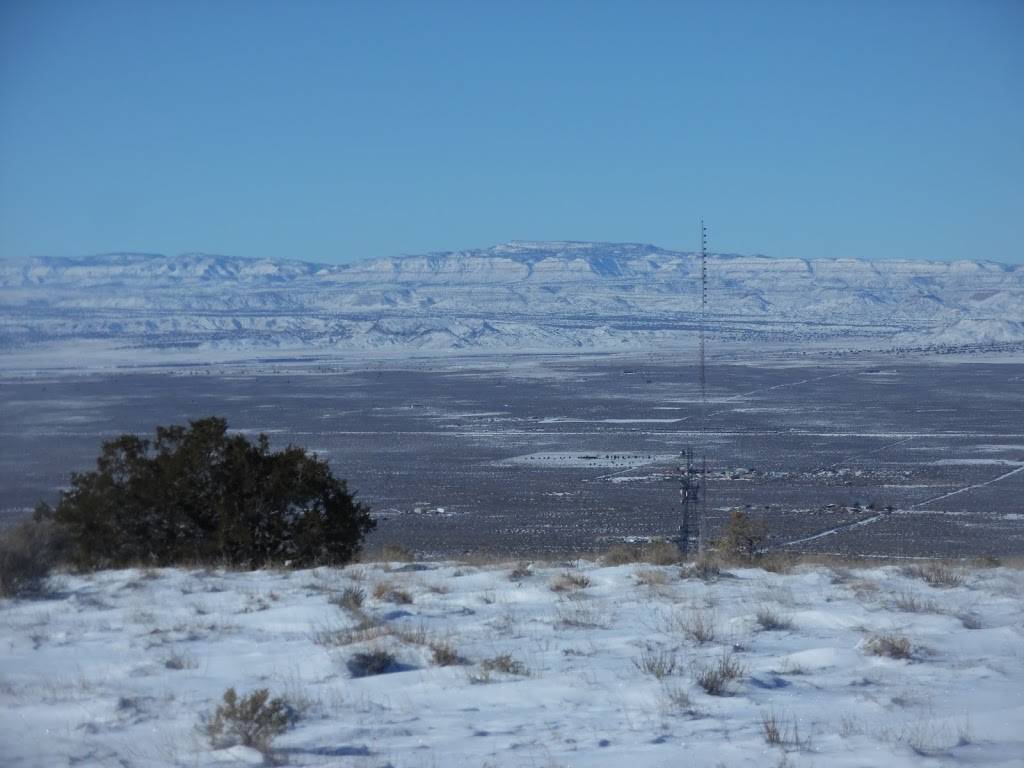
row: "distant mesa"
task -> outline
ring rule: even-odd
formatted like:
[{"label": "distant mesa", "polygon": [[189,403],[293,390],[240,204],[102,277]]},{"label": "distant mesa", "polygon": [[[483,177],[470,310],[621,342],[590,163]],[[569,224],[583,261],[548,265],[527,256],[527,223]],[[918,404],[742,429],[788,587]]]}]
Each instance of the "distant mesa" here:
[{"label": "distant mesa", "polygon": [[[121,350],[203,351],[210,360],[234,351],[285,350],[331,354],[345,351],[504,352],[637,351],[692,347],[699,317],[699,262],[693,253],[667,250],[650,244],[522,240],[480,249],[380,258],[339,265],[197,253],[169,256],[147,253],[112,253],[76,258],[44,257],[0,262],[0,350],[47,348],[58,358],[85,340],[91,346]],[[1024,343],[1024,268],[987,261],[927,261],[807,260],[715,253],[710,257],[708,334],[717,342],[847,351],[952,347],[1001,349]]]}]

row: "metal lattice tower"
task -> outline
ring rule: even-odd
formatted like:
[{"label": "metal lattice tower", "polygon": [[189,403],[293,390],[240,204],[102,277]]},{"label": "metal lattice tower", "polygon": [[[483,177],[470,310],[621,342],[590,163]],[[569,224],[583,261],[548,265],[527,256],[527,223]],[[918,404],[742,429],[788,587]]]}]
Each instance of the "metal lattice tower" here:
[{"label": "metal lattice tower", "polygon": [[691,518],[695,512],[698,518],[697,527],[698,551],[704,551],[704,523],[706,515],[706,491],[707,469],[705,448],[707,439],[705,435],[707,412],[706,383],[706,341],[705,334],[707,303],[707,231],[702,219],[700,225],[701,283],[701,295],[698,362],[700,397],[700,411],[699,444],[701,452],[701,466],[699,470],[695,467],[695,452],[690,445],[681,453],[680,480],[680,498],[682,517],[679,536],[680,548],[685,555],[689,551],[691,532]]},{"label": "metal lattice tower", "polygon": [[694,512],[699,511],[699,503],[701,487],[700,477],[693,461],[694,453],[691,446],[687,446],[680,455],[680,501],[682,513],[682,518],[679,535],[679,546],[682,553],[686,554],[689,550],[691,535],[691,518]]},{"label": "metal lattice tower", "polygon": [[706,375],[706,339],[707,301],[707,232],[703,219],[700,220],[701,266],[701,302],[699,340],[699,376],[701,407],[700,426],[701,469],[699,500],[698,543],[698,551],[703,553],[705,542],[706,495],[707,485],[706,432],[707,410]]}]

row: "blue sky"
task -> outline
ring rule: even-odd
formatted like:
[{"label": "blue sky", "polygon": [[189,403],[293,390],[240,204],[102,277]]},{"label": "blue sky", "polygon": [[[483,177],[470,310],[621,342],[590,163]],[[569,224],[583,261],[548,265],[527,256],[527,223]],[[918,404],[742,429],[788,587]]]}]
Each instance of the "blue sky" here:
[{"label": "blue sky", "polygon": [[712,250],[800,257],[981,258],[1024,263],[1024,3],[1019,0],[808,2],[261,2],[3,0],[0,4],[0,257],[83,254],[117,250],[175,253],[193,251],[338,262],[367,257],[484,246],[512,239],[640,241],[684,249],[695,247],[698,217],[708,220]]}]

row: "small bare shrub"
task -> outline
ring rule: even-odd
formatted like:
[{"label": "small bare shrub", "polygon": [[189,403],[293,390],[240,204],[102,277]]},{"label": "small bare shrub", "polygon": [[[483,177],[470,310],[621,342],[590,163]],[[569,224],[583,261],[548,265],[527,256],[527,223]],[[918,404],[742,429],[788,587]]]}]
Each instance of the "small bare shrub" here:
[{"label": "small bare shrub", "polygon": [[706,582],[714,581],[718,579],[721,573],[721,564],[718,559],[706,553],[699,556],[693,563],[688,573]]},{"label": "small bare shrub", "polygon": [[762,608],[757,611],[756,618],[758,624],[763,631],[774,631],[791,629],[793,625],[791,620],[775,612],[768,608]]},{"label": "small bare shrub", "polygon": [[961,574],[948,566],[941,563],[930,563],[923,566],[912,566],[905,569],[906,575],[922,579],[932,587],[941,588],[950,588],[959,586],[964,582]]},{"label": "small bare shrub", "polygon": [[486,672],[499,672],[518,676],[526,675],[527,671],[524,665],[509,654],[505,653],[483,660],[480,664],[481,669]]},{"label": "small bare shrub", "polygon": [[609,627],[607,610],[603,612],[591,605],[574,603],[569,605],[556,607],[556,617],[554,625],[560,628],[591,629],[604,628]]},{"label": "small bare shrub", "polygon": [[591,585],[591,580],[585,574],[566,571],[561,574],[551,583],[550,588],[552,592],[570,592],[584,589]]},{"label": "small bare shrub", "polygon": [[268,689],[258,689],[240,700],[234,688],[230,688],[223,694],[223,702],[205,724],[205,730],[212,746],[219,749],[240,744],[257,749],[265,754],[269,752],[274,738],[288,730],[295,722],[295,713],[288,701],[280,697],[271,699]]},{"label": "small bare shrub", "polygon": [[0,597],[33,595],[41,593],[51,570],[66,554],[69,545],[66,533],[53,522],[46,520],[21,522],[0,534]]},{"label": "small bare shrub", "polygon": [[198,667],[198,662],[192,657],[180,651],[173,651],[165,660],[164,664],[165,668],[173,670],[179,670],[194,669]]},{"label": "small bare shrub", "polygon": [[366,597],[366,591],[358,587],[350,586],[340,592],[330,597],[329,602],[348,612],[358,612],[362,607]]},{"label": "small bare shrub", "polygon": [[910,641],[905,637],[887,633],[875,635],[869,638],[865,645],[866,650],[873,655],[897,659],[910,659],[912,654],[912,646]]},{"label": "small bare shrub", "polygon": [[465,660],[452,645],[446,642],[436,642],[430,646],[432,654],[433,663],[437,666],[451,666],[463,664]]},{"label": "small bare shrub", "polygon": [[717,632],[714,616],[699,610],[695,610],[685,616],[677,616],[677,623],[683,634],[696,643],[702,644],[711,642],[715,639]]},{"label": "small bare shrub", "polygon": [[688,693],[685,688],[679,685],[663,682],[662,689],[662,698],[664,708],[670,712],[694,716],[698,713],[692,702]]},{"label": "small bare shrub", "polygon": [[853,716],[848,714],[843,714],[840,718],[838,730],[839,735],[843,738],[847,738],[864,734],[864,725]]},{"label": "small bare shrub", "polygon": [[400,626],[389,626],[389,630],[390,634],[402,642],[413,645],[428,646],[433,642],[425,627],[422,624],[416,627]]},{"label": "small bare shrub", "polygon": [[783,743],[779,721],[774,711],[770,711],[762,713],[761,720],[763,734],[767,743],[773,745],[778,745]]},{"label": "small bare shrub", "polygon": [[731,695],[732,691],[731,684],[745,674],[745,667],[736,660],[731,653],[725,652],[714,666],[699,668],[696,675],[696,681],[703,690],[710,695],[717,696]]},{"label": "small bare shrub", "polygon": [[718,541],[718,546],[722,553],[728,557],[749,561],[756,557],[762,550],[766,541],[767,529],[764,522],[753,519],[745,512],[738,510],[733,510],[729,520],[724,528]]},{"label": "small bare shrub", "polygon": [[898,611],[912,613],[940,613],[942,612],[938,605],[933,601],[923,599],[911,593],[906,592],[897,595],[893,602],[894,606]]},{"label": "small bare shrub", "polygon": [[675,654],[669,651],[661,650],[657,651],[649,650],[641,654],[641,656],[633,660],[633,664],[638,670],[654,676],[658,680],[673,674],[677,668],[677,660]]},{"label": "small bare shrub", "polygon": [[803,747],[808,745],[807,739],[801,737],[798,720],[794,717],[787,720],[777,715],[774,710],[762,711],[761,720],[762,730],[766,743],[771,745]]},{"label": "small bare shrub", "polygon": [[346,665],[352,677],[363,677],[384,674],[393,670],[396,664],[396,659],[393,654],[383,649],[376,649],[369,651],[355,653],[348,661]]},{"label": "small bare shrub", "polygon": [[603,565],[610,566],[616,566],[634,563],[641,561],[641,551],[639,547],[632,545],[617,545],[607,550],[600,558]]},{"label": "small bare shrub", "polygon": [[524,563],[520,563],[509,573],[509,581],[520,581],[527,578],[533,574],[529,564]]},{"label": "small bare shrub", "polygon": [[646,562],[653,565],[671,565],[679,563],[682,559],[682,555],[677,545],[670,541],[663,539],[658,539],[650,542],[643,550],[642,559]]}]

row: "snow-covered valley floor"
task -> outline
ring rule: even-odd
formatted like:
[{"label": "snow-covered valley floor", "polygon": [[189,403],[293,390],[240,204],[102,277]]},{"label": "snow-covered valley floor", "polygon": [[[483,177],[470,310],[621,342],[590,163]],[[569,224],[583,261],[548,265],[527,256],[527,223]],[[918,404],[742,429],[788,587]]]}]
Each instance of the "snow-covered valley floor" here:
[{"label": "snow-covered valley floor", "polygon": [[[610,567],[582,562],[558,565],[368,564],[302,571],[123,570],[57,577],[49,599],[0,601],[0,759],[3,766],[188,766],[260,763],[264,755],[243,746],[213,749],[201,725],[231,686],[243,695],[262,687],[288,699],[299,717],[274,743],[270,759],[296,766],[493,766],[627,768],[693,766],[867,766],[1024,765],[1024,572],[1003,567],[959,570],[960,583],[941,587],[899,567],[852,568],[801,566],[786,574],[729,567],[714,581],[682,576],[679,567],[632,564]],[[357,677],[360,652],[387,651],[395,658],[387,673]],[[717,672],[723,695],[710,695],[700,683],[714,686]]]}]

